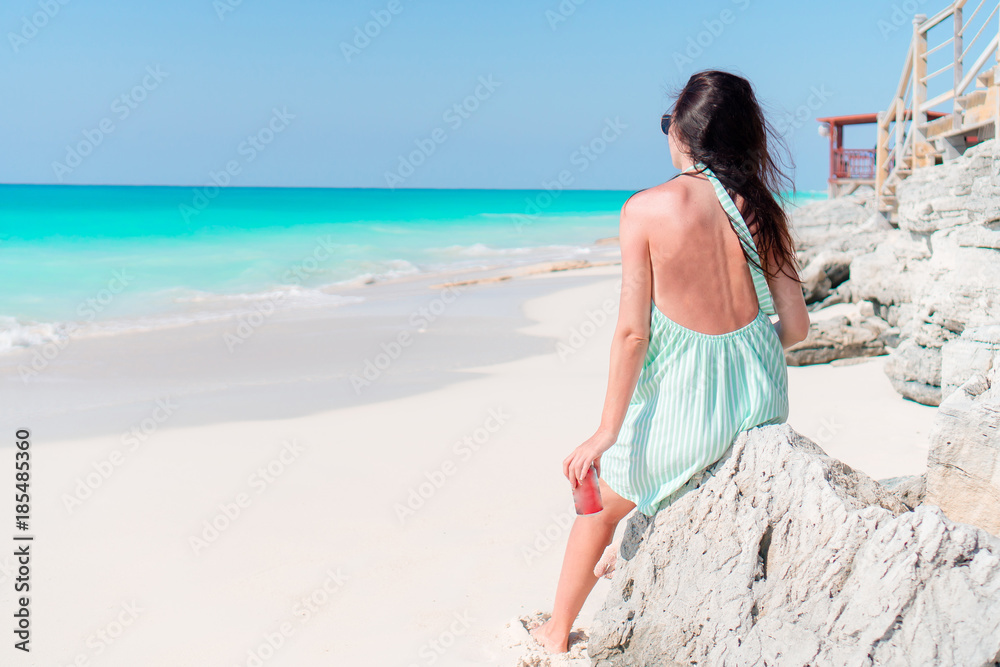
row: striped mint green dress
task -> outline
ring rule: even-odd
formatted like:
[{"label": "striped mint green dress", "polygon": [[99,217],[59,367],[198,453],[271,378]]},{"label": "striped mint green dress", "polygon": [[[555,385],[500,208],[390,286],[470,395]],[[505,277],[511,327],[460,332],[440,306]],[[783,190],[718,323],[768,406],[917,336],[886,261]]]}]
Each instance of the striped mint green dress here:
[{"label": "striped mint green dress", "polygon": [[[616,443],[601,456],[601,476],[618,495],[635,503],[638,510],[649,517],[673,502],[704,469],[720,459],[740,432],[760,425],[786,422],[788,412],[787,371],[783,349],[768,315],[776,314],[765,277],[752,263],[748,263],[757,295],[758,312],[754,320],[737,330],[717,335],[699,333],[670,320],[651,302],[650,338],[645,358]],[[702,170],[714,186],[718,198],[732,220],[748,257],[759,262],[755,243],[739,210],[715,174],[701,162],[683,171]]]}]

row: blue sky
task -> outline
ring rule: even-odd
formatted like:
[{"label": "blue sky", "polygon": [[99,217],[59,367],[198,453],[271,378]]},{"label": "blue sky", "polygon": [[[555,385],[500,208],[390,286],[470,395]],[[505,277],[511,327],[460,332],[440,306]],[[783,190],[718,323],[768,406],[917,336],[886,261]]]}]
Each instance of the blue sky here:
[{"label": "blue sky", "polygon": [[[201,185],[216,180],[239,186],[538,188],[569,171],[566,187],[634,190],[661,182],[675,173],[658,123],[671,98],[693,72],[717,67],[747,76],[792,150],[796,188],[824,190],[828,169],[827,140],[819,137],[814,117],[877,111],[889,104],[912,29],[902,6],[933,15],[944,2],[840,0],[836,3],[740,0],[695,3],[593,0],[474,2],[419,0],[332,1],[196,0],[149,1],[5,0],[0,11],[3,101],[0,105],[0,183],[32,183]],[[874,146],[874,128],[870,126],[847,139],[849,145]]]}]

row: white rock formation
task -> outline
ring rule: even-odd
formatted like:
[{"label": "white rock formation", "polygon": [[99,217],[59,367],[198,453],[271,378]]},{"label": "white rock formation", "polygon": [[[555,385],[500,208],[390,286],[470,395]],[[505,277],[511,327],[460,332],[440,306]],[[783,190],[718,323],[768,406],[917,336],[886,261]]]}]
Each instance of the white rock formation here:
[{"label": "white rock formation", "polygon": [[854,317],[842,316],[812,322],[807,338],[791,346],[785,350],[786,363],[790,366],[797,366],[826,363],[835,359],[885,355],[885,345],[880,335],[889,327],[884,321],[874,317]]},{"label": "white rock formation", "polygon": [[966,328],[959,337],[944,344],[942,348],[942,395],[946,398],[975,374],[986,375],[992,367],[1000,366],[1000,323],[990,326]]},{"label": "white rock formation", "polygon": [[925,502],[939,506],[953,520],[976,525],[1000,536],[1000,365],[993,365],[985,374],[977,371],[942,402],[936,415],[928,458]]},{"label": "white rock formation", "polygon": [[968,328],[1000,323],[1000,156],[996,139],[969,148],[963,156],[951,162],[917,170],[899,185],[899,229],[889,233],[873,252],[854,258],[850,267],[852,296],[875,303],[877,313],[900,330],[901,342],[885,369],[898,392],[913,400],[935,406],[942,400],[942,348]]},{"label": "white rock formation", "polygon": [[853,230],[862,226],[875,212],[874,192],[869,189],[838,198],[815,201],[803,206],[787,209],[790,220],[790,230],[797,249],[802,250],[823,246],[832,241],[842,238],[847,230]]},{"label": "white rock formation", "polygon": [[938,166],[916,170],[896,188],[899,199],[899,228],[921,234],[929,234],[952,227],[966,225],[981,225],[1000,218],[1000,175],[997,170],[997,145],[994,139],[969,148],[960,158]]},{"label": "white rock formation", "polygon": [[651,519],[635,514],[628,522],[610,592],[590,629],[588,651],[595,666],[613,667],[684,664],[751,667],[769,665],[941,665],[986,666],[1000,660],[1000,539],[977,527],[952,521],[935,505],[921,504],[910,512],[893,492],[834,458],[786,424],[759,427],[741,434],[723,458],[711,466],[699,486],[692,486]]}]

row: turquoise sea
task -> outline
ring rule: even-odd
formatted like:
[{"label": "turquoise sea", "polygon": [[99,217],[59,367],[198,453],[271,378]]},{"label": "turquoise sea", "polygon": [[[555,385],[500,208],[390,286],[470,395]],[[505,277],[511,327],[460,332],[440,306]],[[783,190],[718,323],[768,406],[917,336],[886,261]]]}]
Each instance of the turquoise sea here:
[{"label": "turquoise sea", "polygon": [[[0,351],[58,340],[74,332],[122,330],[172,325],[235,313],[265,298],[287,306],[332,305],[360,299],[338,295],[338,288],[419,273],[585,257],[596,239],[617,235],[618,212],[632,191],[590,191],[250,188],[0,185],[0,338]],[[827,197],[824,193],[796,193],[793,205]]]}]

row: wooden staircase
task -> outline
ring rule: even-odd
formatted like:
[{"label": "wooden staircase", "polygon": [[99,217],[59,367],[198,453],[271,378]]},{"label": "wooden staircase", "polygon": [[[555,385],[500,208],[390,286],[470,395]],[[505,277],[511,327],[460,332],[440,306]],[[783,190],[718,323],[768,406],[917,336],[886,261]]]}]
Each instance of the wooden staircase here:
[{"label": "wooden staircase", "polygon": [[[876,194],[878,210],[895,226],[898,219],[897,185],[917,169],[953,160],[963,154],[968,147],[998,136],[1000,120],[1000,6],[998,0],[981,0],[965,22],[963,16],[968,0],[957,0],[929,19],[923,14],[913,18],[913,35],[897,90],[887,109],[878,114],[878,137],[876,147]],[[928,99],[928,82],[950,70],[953,75],[949,87],[936,82],[943,91]],[[931,73],[927,74],[929,57],[948,46],[953,47],[939,57],[951,54],[948,63]],[[950,37],[929,48],[929,32],[947,22],[951,24]],[[973,31],[975,36],[966,44],[964,37]],[[967,72],[964,63],[975,56]],[[950,109],[934,110],[949,102]],[[978,42],[980,50],[970,55]]]}]

